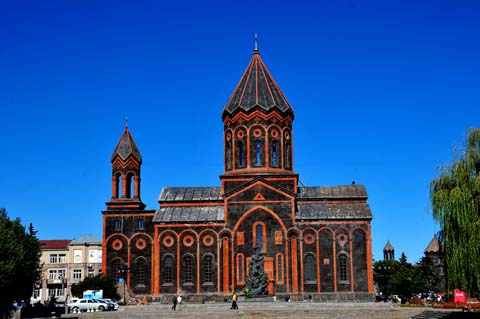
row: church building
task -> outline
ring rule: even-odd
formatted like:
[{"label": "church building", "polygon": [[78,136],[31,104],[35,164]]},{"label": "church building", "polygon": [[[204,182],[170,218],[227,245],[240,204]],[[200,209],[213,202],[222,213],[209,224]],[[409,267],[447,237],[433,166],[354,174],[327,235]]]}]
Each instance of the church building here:
[{"label": "church building", "polygon": [[251,60],[221,114],[224,128],[224,157],[224,170],[218,187],[163,187],[158,198],[159,206],[157,210],[147,210],[141,199],[141,175],[142,155],[127,125],[112,155],[112,186],[111,197],[103,213],[103,272],[125,283],[131,293],[138,295],[160,296],[180,293],[185,296],[226,296],[244,289],[254,245],[258,246],[264,258],[264,268],[268,278],[268,294],[299,299],[307,297],[316,300],[373,300],[374,291],[372,261],[371,226],[372,213],[367,202],[368,195],[363,185],[304,187],[299,182],[299,176],[294,169],[294,137],[292,129],[294,111],[259,55],[259,50],[255,49]]}]

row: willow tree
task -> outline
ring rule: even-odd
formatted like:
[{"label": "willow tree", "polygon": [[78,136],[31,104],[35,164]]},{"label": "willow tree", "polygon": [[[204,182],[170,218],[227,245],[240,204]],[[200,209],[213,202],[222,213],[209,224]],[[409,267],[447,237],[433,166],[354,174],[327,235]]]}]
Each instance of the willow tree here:
[{"label": "willow tree", "polygon": [[457,288],[477,291],[480,287],[480,129],[476,128],[469,131],[465,151],[454,159],[452,163],[444,167],[442,171],[430,184],[430,195],[434,219],[439,222],[443,237],[443,242],[442,246],[447,278],[447,284],[449,288]]}]

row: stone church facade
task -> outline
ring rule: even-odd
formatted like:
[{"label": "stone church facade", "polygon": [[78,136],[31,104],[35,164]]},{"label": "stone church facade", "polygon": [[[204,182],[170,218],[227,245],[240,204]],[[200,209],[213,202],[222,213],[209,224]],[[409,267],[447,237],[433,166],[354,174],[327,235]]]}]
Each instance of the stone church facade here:
[{"label": "stone church facade", "polygon": [[220,187],[164,187],[158,198],[159,210],[146,210],[140,194],[142,156],[127,125],[112,155],[112,195],[103,214],[103,272],[118,279],[122,277],[133,294],[157,296],[179,293],[186,295],[228,295],[245,287],[249,263],[254,245],[258,245],[264,257],[264,267],[268,277],[268,290],[270,294],[302,297],[307,295],[318,300],[371,300],[373,295],[373,283],[371,233],[370,223],[372,218],[365,187],[361,185],[305,187],[299,185],[299,176],[294,170],[293,134],[292,127],[295,113],[255,49],[251,60],[222,113],[224,129],[224,172],[220,177]]}]

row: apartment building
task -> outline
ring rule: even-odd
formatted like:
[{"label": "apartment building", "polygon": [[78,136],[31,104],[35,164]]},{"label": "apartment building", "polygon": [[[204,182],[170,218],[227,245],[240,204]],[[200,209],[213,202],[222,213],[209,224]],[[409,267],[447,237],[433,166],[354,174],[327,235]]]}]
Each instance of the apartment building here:
[{"label": "apartment building", "polygon": [[40,240],[42,273],[40,281],[36,284],[33,290],[32,301],[34,303],[40,301],[44,302],[55,296],[58,302],[68,300],[71,296],[70,289],[71,285],[79,282],[87,276],[93,276],[101,273],[102,259],[102,241],[89,235],[84,235],[72,240]]}]

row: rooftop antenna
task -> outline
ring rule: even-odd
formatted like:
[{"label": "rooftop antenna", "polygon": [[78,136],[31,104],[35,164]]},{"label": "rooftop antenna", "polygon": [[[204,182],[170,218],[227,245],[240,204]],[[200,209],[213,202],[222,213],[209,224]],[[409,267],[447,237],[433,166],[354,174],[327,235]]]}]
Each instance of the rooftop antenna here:
[{"label": "rooftop antenna", "polygon": [[254,52],[258,52],[258,37],[257,33],[255,33],[254,40]]}]

